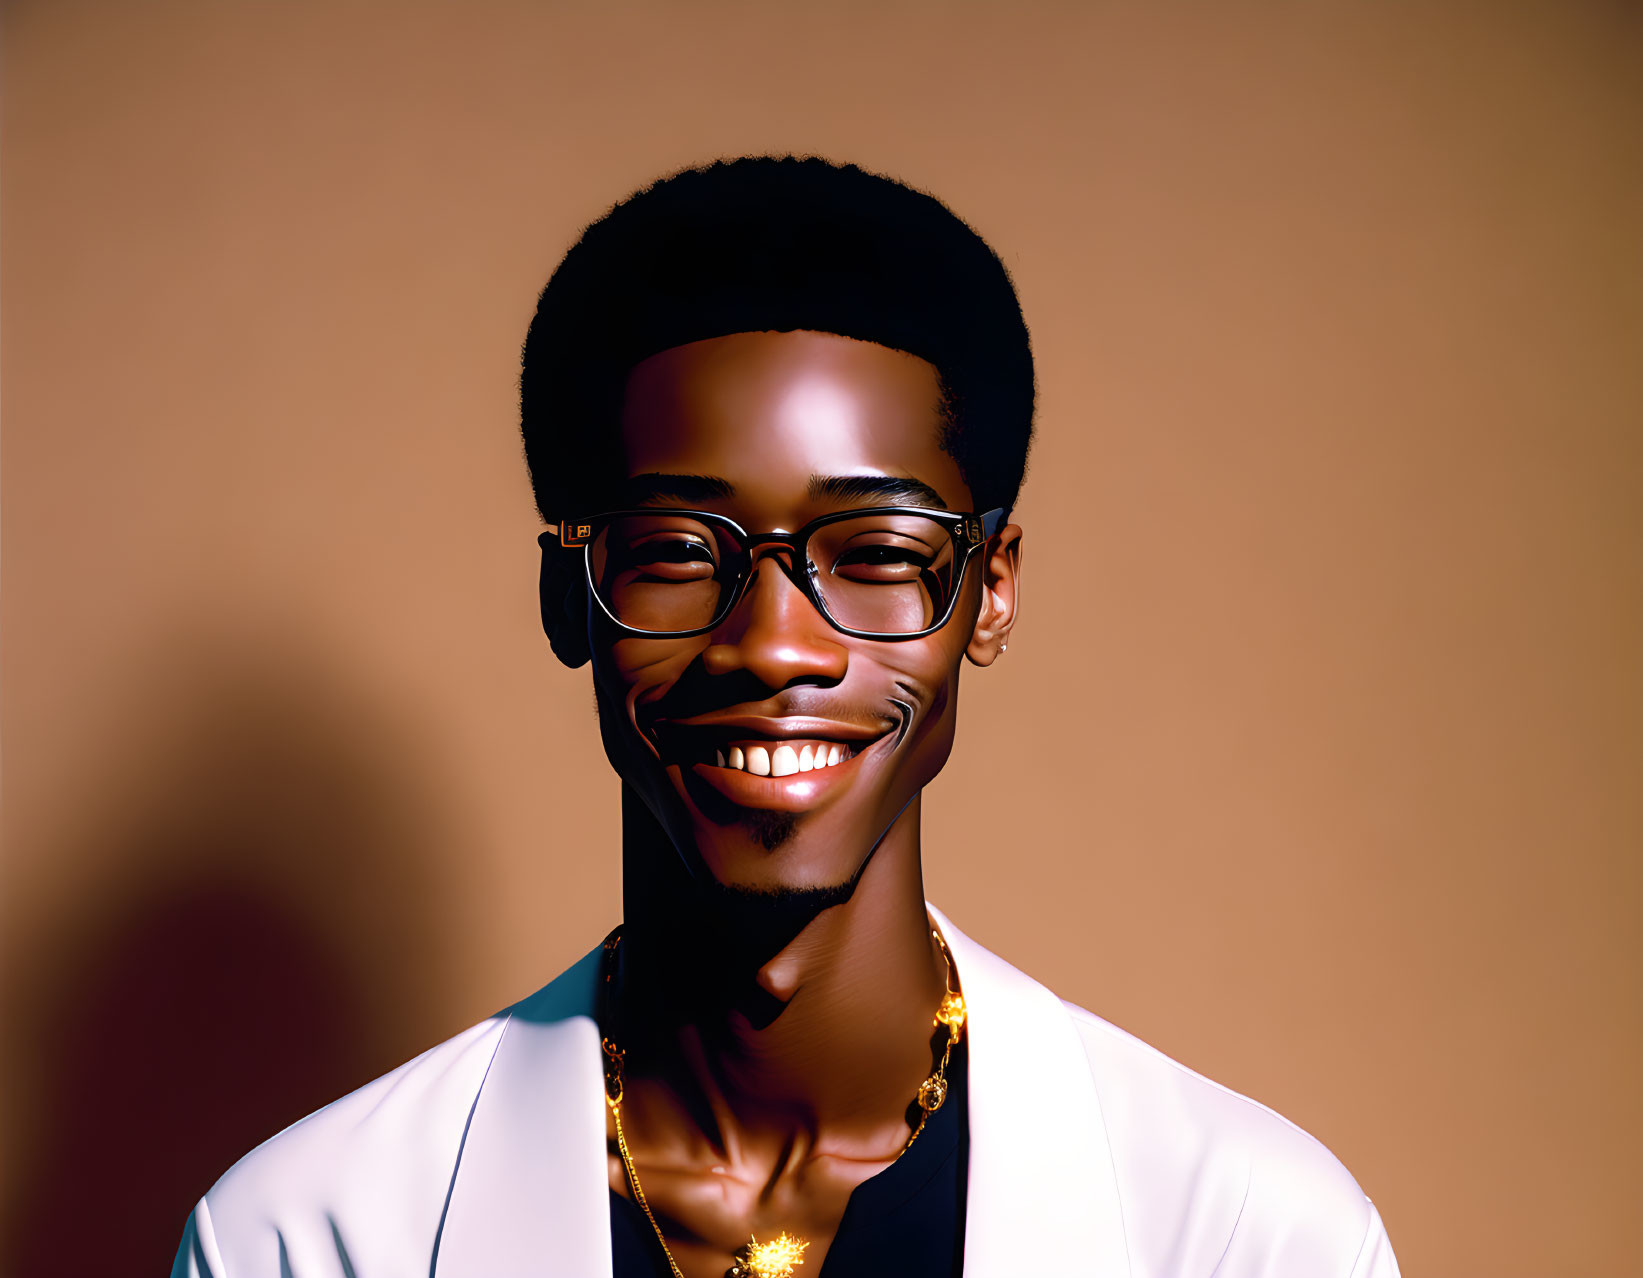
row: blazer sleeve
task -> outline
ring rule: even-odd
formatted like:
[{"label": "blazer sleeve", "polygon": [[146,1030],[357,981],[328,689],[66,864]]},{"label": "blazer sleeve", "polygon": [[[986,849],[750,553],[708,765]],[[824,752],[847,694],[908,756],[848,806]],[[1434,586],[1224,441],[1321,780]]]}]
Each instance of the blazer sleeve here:
[{"label": "blazer sleeve", "polygon": [[171,1272],[171,1278],[228,1278],[219,1253],[206,1201],[201,1199],[188,1218]]}]

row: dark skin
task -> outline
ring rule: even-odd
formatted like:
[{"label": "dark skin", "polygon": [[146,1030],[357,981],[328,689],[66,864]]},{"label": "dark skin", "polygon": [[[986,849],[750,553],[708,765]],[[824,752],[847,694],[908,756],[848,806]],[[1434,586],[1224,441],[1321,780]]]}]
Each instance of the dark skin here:
[{"label": "dark skin", "polygon": [[[1021,529],[1008,524],[971,560],[953,617],[930,637],[898,642],[849,638],[831,627],[786,575],[779,556],[759,558],[744,598],[711,635],[663,640],[621,634],[595,608],[585,626],[605,748],[623,783],[624,940],[612,1031],[626,1051],[623,1123],[641,1183],[677,1264],[689,1278],[720,1278],[743,1243],[787,1232],[809,1240],[803,1272],[818,1273],[852,1190],[900,1155],[918,1112],[911,1099],[934,1066],[932,1025],[946,976],[925,909],[920,852],[921,792],[950,756],[960,663],[992,664],[1015,622]],[[974,499],[953,458],[940,449],[940,382],[934,366],[908,353],[825,333],[764,332],[714,338],[663,351],[633,368],[627,383],[620,434],[631,503],[722,512],[752,531],[790,531],[826,512],[870,505],[921,504],[974,513]],[[842,764],[779,778],[707,765],[685,739],[719,745],[841,747]],[[632,1197],[609,1119],[611,1187]],[[583,625],[574,609],[549,626]]]}]

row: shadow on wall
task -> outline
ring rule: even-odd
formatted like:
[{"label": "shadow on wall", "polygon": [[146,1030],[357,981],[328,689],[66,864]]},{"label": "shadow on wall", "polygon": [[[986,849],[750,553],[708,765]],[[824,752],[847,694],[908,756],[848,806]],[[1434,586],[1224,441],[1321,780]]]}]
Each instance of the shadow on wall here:
[{"label": "shadow on wall", "polygon": [[127,722],[108,788],[78,796],[100,809],[85,833],[65,841],[65,854],[109,870],[95,897],[11,966],[13,1026],[29,1044],[27,1076],[7,1080],[24,1140],[12,1151],[17,1192],[0,1249],[0,1272],[30,1277],[167,1271],[192,1204],[236,1158],[289,1123],[394,1066],[460,1026],[439,1026],[437,992],[450,977],[437,950],[442,811],[397,726],[310,669],[248,665],[238,653],[197,661],[151,684],[149,708]]}]

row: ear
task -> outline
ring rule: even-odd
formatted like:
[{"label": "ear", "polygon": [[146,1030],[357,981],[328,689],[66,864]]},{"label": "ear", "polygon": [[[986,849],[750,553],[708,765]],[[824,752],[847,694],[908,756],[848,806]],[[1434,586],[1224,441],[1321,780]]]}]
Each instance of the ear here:
[{"label": "ear", "polygon": [[1020,593],[1020,562],[1022,530],[1012,522],[996,532],[982,552],[982,596],[981,605],[965,655],[977,666],[989,666],[1003,650],[1017,617]]},{"label": "ear", "polygon": [[539,601],[542,626],[554,653],[567,668],[578,668],[590,659],[587,640],[588,598],[585,574],[581,552],[565,549],[549,538],[543,538],[539,585]]}]

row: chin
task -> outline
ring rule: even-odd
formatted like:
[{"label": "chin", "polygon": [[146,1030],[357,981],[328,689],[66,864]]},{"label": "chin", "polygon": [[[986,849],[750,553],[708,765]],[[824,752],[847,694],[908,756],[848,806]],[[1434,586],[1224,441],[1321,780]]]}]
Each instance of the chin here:
[{"label": "chin", "polygon": [[828,770],[780,777],[749,776],[704,762],[667,765],[650,773],[650,805],[674,844],[705,878],[727,890],[754,892],[807,891],[853,885],[869,854],[904,805],[881,791],[889,777],[887,740]]},{"label": "chin", "polygon": [[875,840],[839,838],[825,828],[832,823],[795,812],[757,810],[740,813],[731,824],[695,824],[672,839],[676,846],[694,851],[693,860],[717,890],[752,896],[777,894],[843,891],[846,899]]}]

